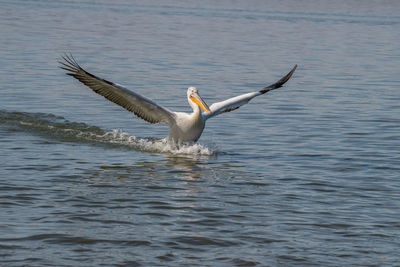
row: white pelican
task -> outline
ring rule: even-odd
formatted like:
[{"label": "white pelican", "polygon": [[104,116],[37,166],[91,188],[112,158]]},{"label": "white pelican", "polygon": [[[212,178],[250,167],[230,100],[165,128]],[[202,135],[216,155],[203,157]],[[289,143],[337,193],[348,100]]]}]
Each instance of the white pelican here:
[{"label": "white pelican", "polygon": [[179,112],[174,112],[157,104],[151,100],[120,85],[100,78],[88,72],[78,65],[72,55],[66,55],[61,58],[65,61],[59,63],[63,65],[59,67],[69,72],[67,74],[74,77],[100,95],[130,111],[139,117],[150,123],[165,123],[169,125],[169,133],[168,140],[177,143],[196,142],[201,136],[207,120],[217,115],[237,109],[248,102],[255,97],[266,93],[272,90],[279,88],[290,79],[297,66],[296,64],[291,71],[277,82],[262,89],[257,91],[241,95],[219,102],[213,104],[209,107],[201,97],[195,87],[189,87],[187,91],[187,99],[193,110],[191,114]]}]

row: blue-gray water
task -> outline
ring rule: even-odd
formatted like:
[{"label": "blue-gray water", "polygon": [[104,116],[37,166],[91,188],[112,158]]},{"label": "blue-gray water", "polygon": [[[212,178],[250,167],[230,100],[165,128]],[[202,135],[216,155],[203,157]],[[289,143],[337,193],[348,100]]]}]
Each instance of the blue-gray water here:
[{"label": "blue-gray water", "polygon": [[[0,3],[0,266],[371,266],[400,266],[400,1],[217,1],[142,1],[6,1]],[[64,52],[71,52],[83,67],[99,76],[122,84],[173,110],[191,111],[186,99],[186,87],[195,85],[208,103],[256,90],[277,80],[295,64],[300,65],[293,77],[283,88],[259,97],[240,109],[209,120],[198,145],[175,150],[157,141],[169,134],[166,126],[150,125],[91,91],[59,70],[57,61]]]}]

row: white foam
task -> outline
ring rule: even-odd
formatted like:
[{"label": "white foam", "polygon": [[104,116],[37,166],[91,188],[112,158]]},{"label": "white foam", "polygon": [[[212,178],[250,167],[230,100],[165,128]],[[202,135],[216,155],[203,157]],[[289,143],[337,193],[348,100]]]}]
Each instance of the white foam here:
[{"label": "white foam", "polygon": [[164,153],[168,153],[176,155],[188,155],[209,156],[214,155],[216,152],[212,149],[206,146],[199,144],[181,144],[177,145],[169,142],[165,139],[138,138],[120,130],[112,130],[101,135],[90,133],[80,133],[79,136],[98,141],[113,144],[117,144],[131,147],[138,150],[149,152]]}]

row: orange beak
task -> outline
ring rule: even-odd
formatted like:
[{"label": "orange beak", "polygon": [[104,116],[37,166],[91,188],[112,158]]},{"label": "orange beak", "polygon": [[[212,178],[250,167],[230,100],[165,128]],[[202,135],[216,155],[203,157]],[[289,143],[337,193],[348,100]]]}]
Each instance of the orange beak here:
[{"label": "orange beak", "polygon": [[195,103],[202,109],[206,112],[210,114],[212,113],[208,106],[200,96],[198,93],[193,93],[189,98]]}]

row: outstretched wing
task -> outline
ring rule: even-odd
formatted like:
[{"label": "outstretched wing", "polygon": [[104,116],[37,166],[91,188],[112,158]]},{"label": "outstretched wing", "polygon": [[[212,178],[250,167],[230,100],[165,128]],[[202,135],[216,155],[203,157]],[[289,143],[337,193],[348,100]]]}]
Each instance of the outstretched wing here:
[{"label": "outstretched wing", "polygon": [[252,99],[257,96],[264,94],[272,90],[282,87],[290,78],[293,74],[297,67],[296,64],[291,71],[277,82],[266,87],[258,91],[245,94],[241,95],[219,102],[215,103],[210,106],[211,114],[204,113],[203,115],[204,119],[208,119],[217,115],[227,112],[233,111],[246,104]]},{"label": "outstretched wing", "polygon": [[122,86],[98,77],[86,71],[81,67],[79,65],[71,55],[66,55],[61,58],[65,61],[58,61],[62,64],[61,68],[68,71],[68,75],[72,76],[90,88],[98,94],[119,105],[127,110],[132,112],[139,117],[151,123],[165,123],[169,124],[174,118],[174,113],[146,98],[134,92],[127,89]]}]

